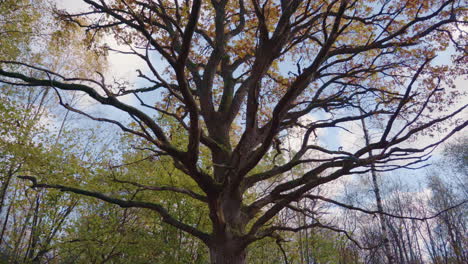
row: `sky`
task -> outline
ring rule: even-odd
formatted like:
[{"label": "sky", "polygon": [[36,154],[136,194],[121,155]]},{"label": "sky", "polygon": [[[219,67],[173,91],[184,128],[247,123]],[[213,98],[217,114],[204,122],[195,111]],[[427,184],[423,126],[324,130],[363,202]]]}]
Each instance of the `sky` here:
[{"label": "sky", "polygon": [[[136,81],[137,77],[136,69],[144,68],[144,64],[142,60],[132,56],[111,52],[109,58],[109,71],[108,75],[116,79],[126,79],[132,82]],[[57,5],[58,9],[63,9],[71,13],[79,12],[87,10],[88,5],[81,0],[54,0]],[[125,50],[125,47],[117,45],[114,39],[109,36],[105,41],[113,48],[119,48]]]}]

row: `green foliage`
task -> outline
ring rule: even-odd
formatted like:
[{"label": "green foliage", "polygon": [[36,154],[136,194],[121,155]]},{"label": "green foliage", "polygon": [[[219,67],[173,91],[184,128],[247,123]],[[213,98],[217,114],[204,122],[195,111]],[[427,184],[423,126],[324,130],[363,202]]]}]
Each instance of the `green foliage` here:
[{"label": "green foliage", "polygon": [[67,235],[61,241],[60,253],[65,263],[99,263],[106,260],[112,260],[113,263],[207,263],[206,251],[203,245],[198,241],[169,226],[161,224],[158,216],[153,213],[144,210],[122,209],[106,204],[87,201],[86,205],[79,209],[80,218],[73,222],[66,231]]},{"label": "green foliage", "polygon": [[305,263],[324,264],[339,264],[343,263],[352,264],[360,264],[358,250],[351,248],[348,239],[343,236],[330,231],[318,229],[311,229],[295,233],[287,233],[284,240],[280,243],[285,253],[282,252],[275,239],[269,238],[255,242],[249,248],[249,259],[248,263],[256,264],[279,263],[286,263],[284,260],[284,254],[286,254],[288,263],[299,264]]},{"label": "green foliage", "polygon": [[[199,240],[173,227],[163,223],[158,215],[151,211],[139,209],[123,209],[91,199],[85,199],[84,203],[76,210],[79,217],[70,222],[60,243],[60,255],[65,263],[91,263],[107,261],[114,263],[207,263],[207,249]],[[146,188],[152,186],[167,186],[197,190],[195,183],[187,178],[182,176],[180,171],[176,170],[171,160],[166,157],[156,157],[150,152],[144,150],[146,146],[137,138],[129,136],[121,139],[118,149],[106,153],[101,162],[101,166],[97,167],[87,173],[80,172],[80,181],[75,181],[65,178],[58,180],[62,183],[68,181],[68,185],[79,186],[89,190],[102,192],[112,196],[129,200],[151,202],[162,204],[179,220],[203,230],[209,231],[208,210],[205,204],[181,194],[164,191],[156,191]],[[172,137],[176,139],[178,130],[174,128]],[[120,164],[110,166],[115,160],[119,160]],[[180,136],[182,145],[184,137]],[[138,186],[134,185],[138,181]]]},{"label": "green foliage", "polygon": [[0,2],[0,58],[9,59],[14,59],[21,55],[24,51],[29,49],[28,44],[33,35],[34,28],[33,27],[34,23],[38,20],[41,10],[36,8],[41,5],[36,3],[44,1],[14,0],[5,0]]},{"label": "green foliage", "polygon": [[[50,88],[27,87],[23,89],[16,89],[7,84],[1,84],[0,89],[0,250],[9,262],[27,263],[40,261],[56,249],[58,237],[63,236],[63,227],[67,225],[67,219],[78,203],[77,196],[54,190],[35,190],[30,188],[28,182],[17,179],[21,175],[31,175],[50,182],[78,181],[77,175],[85,175],[89,172],[78,157],[80,149],[76,147],[78,136],[74,131],[63,129],[58,133],[53,126],[58,121],[54,115],[56,105]],[[51,11],[53,6],[46,0],[30,1],[24,0],[14,1],[6,0],[0,2],[0,60],[19,61],[23,63],[33,63],[48,65],[52,69],[65,73],[73,72],[79,76],[85,77],[90,68],[84,67],[85,63],[95,70],[103,69],[105,64],[103,59],[98,59],[94,51],[78,50],[74,53],[73,48],[82,47],[88,45],[79,34],[79,27],[71,28],[68,24],[59,22]],[[66,59],[72,59],[75,63],[65,67],[56,62]],[[66,34],[60,35],[63,30]]]}]

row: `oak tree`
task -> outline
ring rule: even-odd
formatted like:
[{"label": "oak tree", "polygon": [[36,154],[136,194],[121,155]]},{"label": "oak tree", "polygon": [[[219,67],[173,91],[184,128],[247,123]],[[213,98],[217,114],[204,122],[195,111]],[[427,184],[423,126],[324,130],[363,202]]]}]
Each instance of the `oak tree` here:
[{"label": "oak tree", "polygon": [[[148,159],[158,162],[160,157],[167,157],[192,184],[151,184],[137,175],[121,184],[154,191],[153,199],[110,192],[96,186],[52,182],[45,177],[23,176],[38,188],[51,188],[93,197],[126,208],[143,208],[157,212],[163,221],[199,239],[208,246],[212,263],[246,263],[247,245],[270,236],[281,242],[281,231],[298,231],[313,227],[327,228],[342,233],[347,231],[323,224],[312,217],[297,224],[275,221],[277,215],[285,209],[300,210],[307,214],[307,208],[294,208],[294,202],[320,200],[334,204],[332,199],[311,193],[314,189],[348,175],[413,167],[424,161],[436,146],[467,125],[467,121],[460,119],[467,107],[449,108],[464,94],[454,88],[453,80],[466,73],[466,8],[461,0],[322,0],[318,1],[282,0],[213,0],[209,1],[195,0],[83,0],[90,10],[72,14],[58,10],[62,19],[85,29],[89,40],[98,35],[108,36],[126,49],[105,47],[108,51],[138,57],[146,66],[137,70],[140,81],[135,84],[109,81],[103,73],[95,73],[95,78],[68,75],[40,66],[2,59],[0,66],[1,81],[19,86],[51,87],[56,93],[59,103],[69,110],[79,113],[99,122],[108,122],[142,141],[138,147],[148,152]],[[172,192],[205,204],[211,226],[205,229],[186,223],[182,217],[171,214],[170,205],[157,199],[161,192]],[[352,123],[379,118],[383,125],[365,146],[351,147],[339,146],[338,138],[332,145],[316,138],[321,132],[336,138],[336,129],[347,129]],[[77,91],[86,95],[96,104],[114,108],[127,117],[113,115],[97,116],[84,108],[74,107],[67,102],[67,93]],[[291,128],[302,129],[303,135],[292,155],[284,155],[284,137]],[[442,133],[424,145],[408,145],[417,135]],[[305,172],[293,177],[289,172],[300,166]],[[173,129],[178,129],[185,140],[172,136]],[[444,59],[433,59],[441,53]]]}]

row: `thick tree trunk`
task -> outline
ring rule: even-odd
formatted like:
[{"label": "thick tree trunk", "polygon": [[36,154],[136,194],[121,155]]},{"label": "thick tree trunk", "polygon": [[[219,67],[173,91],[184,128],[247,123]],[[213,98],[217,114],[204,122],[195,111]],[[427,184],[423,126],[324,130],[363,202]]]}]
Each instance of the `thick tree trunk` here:
[{"label": "thick tree trunk", "polygon": [[[225,190],[211,200],[210,206],[210,215],[213,225],[213,233],[208,244],[210,255],[210,264],[243,264],[247,263],[246,256],[247,256],[246,243],[243,239],[247,222],[247,219],[242,212],[242,193],[238,185],[231,183],[237,179],[235,174],[228,177],[223,167],[219,167],[215,172],[215,178],[221,181],[229,181],[230,183],[225,186]],[[219,153],[218,157],[212,157],[215,164],[221,163],[223,164],[227,162],[228,158]]]},{"label": "thick tree trunk", "polygon": [[210,248],[210,264],[247,264],[246,256],[247,258],[247,253],[246,249],[240,249],[232,244],[234,243],[228,241],[224,241],[224,244],[221,240],[219,245],[212,245]]}]

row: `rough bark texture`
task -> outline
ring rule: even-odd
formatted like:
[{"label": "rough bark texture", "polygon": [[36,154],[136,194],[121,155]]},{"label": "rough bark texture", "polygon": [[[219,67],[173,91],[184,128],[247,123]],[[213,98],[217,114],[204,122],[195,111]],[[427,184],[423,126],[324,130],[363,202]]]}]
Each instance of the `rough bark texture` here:
[{"label": "rough bark texture", "polygon": [[246,249],[241,247],[234,241],[224,240],[226,241],[218,240],[217,243],[215,241],[210,247],[210,264],[247,264],[247,257],[246,259],[247,253]]}]

